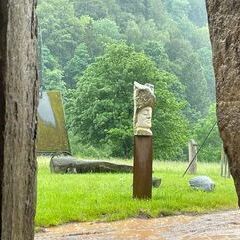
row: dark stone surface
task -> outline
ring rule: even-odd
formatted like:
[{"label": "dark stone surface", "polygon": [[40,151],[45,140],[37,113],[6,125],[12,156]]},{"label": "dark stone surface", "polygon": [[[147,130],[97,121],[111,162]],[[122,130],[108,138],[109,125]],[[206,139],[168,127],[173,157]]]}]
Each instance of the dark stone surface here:
[{"label": "dark stone surface", "polygon": [[70,156],[56,156],[51,158],[50,165],[50,169],[52,173],[65,173],[69,174],[82,173],[104,173],[108,172],[115,173],[130,173],[133,171],[133,167],[128,165],[118,164],[110,162],[94,160],[80,160]]},{"label": "dark stone surface", "polygon": [[156,188],[160,187],[161,183],[161,178],[153,177],[152,181],[152,185],[155,189]]}]

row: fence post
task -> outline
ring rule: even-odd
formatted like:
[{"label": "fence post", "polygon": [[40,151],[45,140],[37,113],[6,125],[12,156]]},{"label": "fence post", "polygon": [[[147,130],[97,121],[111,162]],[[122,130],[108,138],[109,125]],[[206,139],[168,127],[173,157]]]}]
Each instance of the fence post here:
[{"label": "fence post", "polygon": [[[195,140],[192,139],[192,141],[191,139],[188,145],[189,153],[189,163],[191,163],[192,162],[192,164],[191,165],[188,172],[191,174],[196,174],[197,170],[197,155],[196,157],[197,151],[197,142],[196,144]],[[192,161],[193,159],[194,159],[193,163]],[[195,156],[195,159],[194,158]]]},{"label": "fence post", "polygon": [[221,156],[221,177],[230,178],[230,171],[228,161],[227,155],[225,154],[223,146],[222,145]]}]

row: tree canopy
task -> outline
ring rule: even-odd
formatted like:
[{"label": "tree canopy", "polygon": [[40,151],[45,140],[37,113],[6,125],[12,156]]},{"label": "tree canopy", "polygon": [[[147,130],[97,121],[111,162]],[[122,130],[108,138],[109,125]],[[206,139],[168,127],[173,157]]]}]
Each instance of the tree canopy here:
[{"label": "tree canopy", "polygon": [[132,127],[133,109],[133,99],[132,94],[134,81],[139,81],[143,84],[149,82],[155,85],[155,91],[158,102],[155,113],[153,126],[155,134],[156,156],[166,158],[176,157],[179,153],[186,141],[187,129],[187,120],[181,112],[185,105],[185,99],[177,98],[173,93],[172,88],[179,87],[180,82],[175,76],[165,72],[159,71],[153,61],[143,53],[138,53],[132,48],[123,43],[111,45],[107,48],[105,54],[97,59],[96,62],[90,65],[82,76],[78,79],[77,88],[75,92],[75,100],[74,104],[70,106],[70,111],[74,112],[71,127],[77,135],[81,136],[81,141],[86,144],[90,143],[94,146],[99,147],[106,144],[111,146],[112,156],[118,156],[129,157],[132,149],[132,139],[133,131]]},{"label": "tree canopy", "polygon": [[130,156],[132,148],[132,85],[134,81],[154,83],[158,97],[154,120],[154,131],[155,157],[163,159],[173,159],[185,151],[184,143],[193,133],[189,129],[193,128],[200,120],[208,117],[209,106],[215,101],[215,89],[205,5],[205,0],[57,0],[39,0],[38,13],[40,26],[39,31],[42,37],[42,64],[43,78],[42,85],[43,89],[59,89],[63,91],[65,100],[67,123],[69,130],[79,144],[87,144],[98,149],[106,147],[110,156]]}]

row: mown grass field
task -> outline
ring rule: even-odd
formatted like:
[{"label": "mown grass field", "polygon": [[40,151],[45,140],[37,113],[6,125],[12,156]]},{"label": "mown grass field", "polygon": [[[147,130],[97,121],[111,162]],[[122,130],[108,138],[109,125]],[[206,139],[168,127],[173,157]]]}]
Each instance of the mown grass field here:
[{"label": "mown grass field", "polygon": [[[215,181],[216,185],[215,191],[210,193],[206,192],[192,190],[188,185],[188,181],[192,176],[188,175],[183,178],[182,175],[188,163],[176,162],[154,162],[154,176],[162,178],[161,188],[153,189],[153,195],[152,200],[143,201],[132,199],[132,174],[51,174],[49,170],[49,158],[38,158],[38,193],[36,223],[37,226],[45,226],[56,225],[68,222],[79,221],[109,221],[122,219],[132,217],[143,216],[155,217],[183,213],[198,213],[237,208],[237,200],[232,179],[226,179],[219,176],[220,169],[220,164],[198,163],[198,175],[208,175]],[[121,161],[130,165],[132,161]]]}]

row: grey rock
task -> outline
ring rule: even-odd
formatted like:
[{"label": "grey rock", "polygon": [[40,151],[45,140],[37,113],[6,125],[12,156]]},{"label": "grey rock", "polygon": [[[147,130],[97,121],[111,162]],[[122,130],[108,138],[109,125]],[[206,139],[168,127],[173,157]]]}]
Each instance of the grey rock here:
[{"label": "grey rock", "polygon": [[159,178],[153,177],[152,180],[152,185],[155,189],[156,188],[160,187],[161,183],[161,178]]},{"label": "grey rock", "polygon": [[189,180],[190,187],[194,188],[193,189],[206,191],[210,192],[214,190],[215,188],[215,184],[212,179],[206,176],[198,176],[196,177],[195,177]]}]

